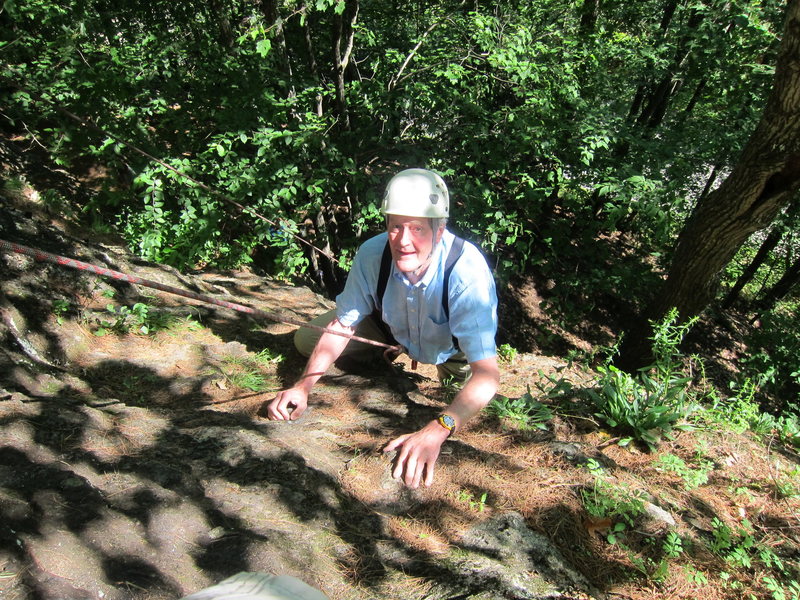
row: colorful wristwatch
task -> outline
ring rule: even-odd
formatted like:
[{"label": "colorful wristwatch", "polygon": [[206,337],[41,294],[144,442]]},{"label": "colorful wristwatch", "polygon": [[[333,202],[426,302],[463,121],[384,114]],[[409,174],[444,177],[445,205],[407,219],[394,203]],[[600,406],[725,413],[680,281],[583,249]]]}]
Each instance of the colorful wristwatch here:
[{"label": "colorful wristwatch", "polygon": [[451,415],[445,414],[441,414],[437,419],[437,421],[440,425],[448,430],[450,434],[454,433],[456,426],[455,419]]}]

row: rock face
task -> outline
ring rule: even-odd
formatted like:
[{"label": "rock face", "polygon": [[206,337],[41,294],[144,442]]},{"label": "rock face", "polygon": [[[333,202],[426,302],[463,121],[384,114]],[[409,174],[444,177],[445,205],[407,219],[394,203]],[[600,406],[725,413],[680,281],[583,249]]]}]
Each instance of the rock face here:
[{"label": "rock face", "polygon": [[[7,253],[0,253],[0,336],[0,562],[0,597],[11,598],[143,600],[176,599],[243,571],[296,576],[332,598],[558,598],[563,590],[592,590],[544,538],[527,528],[520,514],[499,512],[453,539],[441,538],[435,552],[427,552],[394,533],[436,505],[452,514],[470,510],[447,501],[449,492],[407,490],[391,478],[391,458],[378,452],[384,442],[429,420],[441,405],[424,398],[406,372],[398,368],[349,373],[334,369],[315,389],[315,406],[295,423],[272,423],[258,416],[265,401],[297,378],[304,361],[292,351],[293,326],[255,321],[249,317]],[[0,232],[1,238],[265,310],[307,320],[332,305],[307,289],[292,287],[246,271],[189,275],[131,258],[119,243],[90,243],[10,206],[0,206],[0,223],[14,223]],[[120,315],[138,302],[147,306],[148,334],[140,332],[142,321]],[[462,440],[456,448],[464,456],[480,455]],[[443,459],[456,474],[458,456]]]},{"label": "rock face", "polygon": [[504,597],[525,599],[560,598],[563,590],[568,590],[567,597],[574,598],[576,592],[585,594],[598,595],[586,579],[571,567],[547,538],[529,529],[521,514],[510,512],[483,521],[468,530],[461,538],[465,556],[455,562],[466,580],[474,582],[476,587],[493,588]]}]

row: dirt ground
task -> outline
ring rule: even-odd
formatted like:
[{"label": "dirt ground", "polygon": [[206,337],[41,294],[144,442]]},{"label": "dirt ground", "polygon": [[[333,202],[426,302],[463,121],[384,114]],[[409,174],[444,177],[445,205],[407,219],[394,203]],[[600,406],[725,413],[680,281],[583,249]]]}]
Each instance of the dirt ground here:
[{"label": "dirt ground", "polygon": [[[295,575],[335,599],[436,598],[696,598],[735,597],[675,574],[658,585],[638,576],[630,554],[604,540],[610,524],[591,519],[581,503],[581,491],[591,485],[589,458],[605,466],[621,485],[642,489],[661,512],[639,522],[630,546],[677,526],[687,540],[707,537],[714,517],[735,522],[750,514],[775,527],[775,543],[797,547],[797,529],[783,527],[800,506],[780,507],[765,485],[781,460],[796,465],[797,457],[765,450],[747,437],[727,438],[708,432],[703,438],[709,460],[727,469],[712,472],[716,485],[687,490],[653,464],[654,456],[619,446],[587,415],[558,416],[544,429],[522,429],[483,415],[445,444],[433,487],[410,491],[391,478],[391,457],[380,450],[392,437],[416,429],[436,415],[452,393],[438,384],[431,366],[412,371],[408,361],[359,369],[334,368],[316,387],[312,407],[297,423],[272,423],[260,416],[265,401],[296,378],[304,365],[291,344],[294,328],[32,259],[6,251],[0,254],[0,332],[4,337],[0,361],[0,598],[174,600],[243,570]],[[245,271],[184,274],[134,259],[113,239],[88,243],[51,217],[5,206],[3,238],[171,285],[304,320],[332,305],[306,288],[292,287]],[[592,375],[555,357],[521,353],[503,367],[501,393],[512,398],[530,391],[543,400],[549,377],[585,382]],[[679,438],[663,450],[690,459],[699,437]],[[744,496],[721,491],[748,477],[766,482]],[[119,307],[148,306],[147,319],[121,318]],[[695,554],[693,565],[712,571],[719,559]]]}]

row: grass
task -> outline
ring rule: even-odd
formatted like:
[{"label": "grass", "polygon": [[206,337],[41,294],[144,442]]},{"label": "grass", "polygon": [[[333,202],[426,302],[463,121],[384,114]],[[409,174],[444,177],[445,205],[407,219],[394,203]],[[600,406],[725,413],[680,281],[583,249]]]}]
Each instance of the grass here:
[{"label": "grass", "polygon": [[547,429],[547,424],[553,417],[552,411],[548,406],[537,400],[531,394],[529,386],[527,393],[517,398],[509,397],[499,394],[492,400],[486,410],[488,414],[502,421],[509,420],[515,427],[526,429]]},{"label": "grass", "polygon": [[274,381],[270,369],[283,360],[283,356],[268,349],[265,349],[256,354],[234,355],[228,355],[222,358],[222,371],[227,383],[237,388],[257,392],[262,392],[274,387]]}]

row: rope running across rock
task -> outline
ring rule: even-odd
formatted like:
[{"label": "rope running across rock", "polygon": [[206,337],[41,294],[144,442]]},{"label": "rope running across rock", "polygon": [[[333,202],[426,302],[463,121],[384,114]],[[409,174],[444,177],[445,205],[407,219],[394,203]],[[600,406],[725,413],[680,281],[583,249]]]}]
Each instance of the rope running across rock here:
[{"label": "rope running across rock", "polygon": [[235,303],[175,287],[74,259],[49,253],[0,239],[0,249],[30,256],[39,261],[44,261],[75,269],[89,272],[97,275],[110,277],[114,279],[144,286],[192,299],[279,322],[308,328],[344,337],[373,346],[384,348],[388,352],[399,354],[404,350],[400,347],[387,344],[366,338],[337,331],[327,328],[314,325],[297,319]]}]

